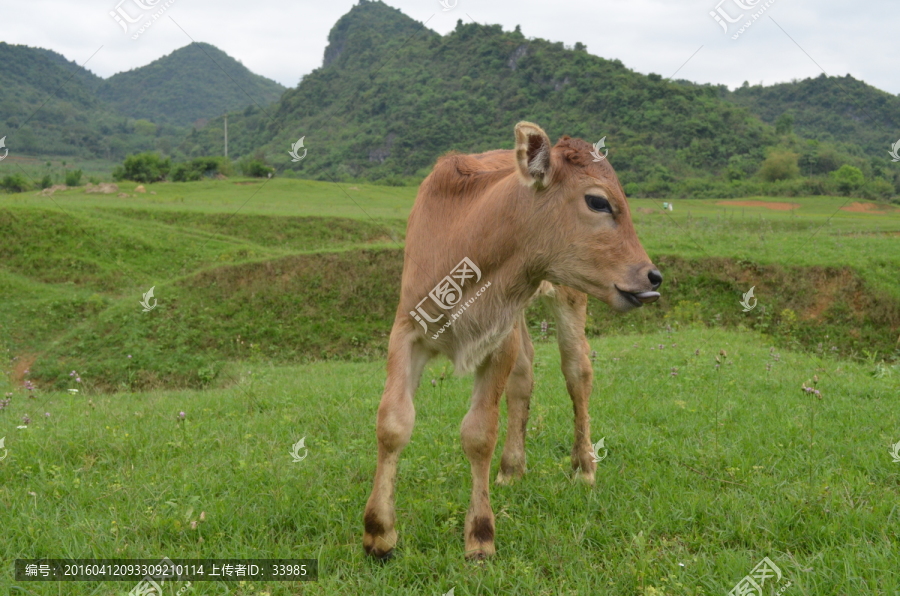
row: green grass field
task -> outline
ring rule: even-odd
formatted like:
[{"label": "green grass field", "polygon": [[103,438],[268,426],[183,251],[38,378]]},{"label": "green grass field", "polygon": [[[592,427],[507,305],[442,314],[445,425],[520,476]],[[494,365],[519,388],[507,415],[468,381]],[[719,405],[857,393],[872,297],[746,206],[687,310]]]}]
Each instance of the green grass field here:
[{"label": "green grass field", "polygon": [[[0,466],[4,560],[28,557],[319,558],[320,580],[311,584],[230,585],[195,583],[196,594],[444,594],[453,586],[456,594],[725,594],[766,555],[781,568],[796,594],[896,594],[900,587],[897,510],[900,469],[888,452],[898,432],[897,394],[900,374],[875,379],[865,365],[774,351],[756,335],[697,327],[674,332],[594,340],[596,381],[591,407],[595,441],[604,436],[610,454],[600,463],[594,489],[572,482],[568,461],[572,438],[571,411],[553,342],[538,343],[535,392],[528,434],[529,472],[521,483],[492,492],[498,531],[498,557],[483,568],[462,562],[462,525],[468,500],[468,467],[457,434],[472,380],[450,376],[433,388],[444,367],[437,361],[428,369],[417,397],[417,428],[401,462],[397,493],[401,538],[399,558],[384,566],[365,560],[360,546],[361,516],[374,466],[374,417],[384,378],[383,363],[319,363],[286,368],[246,362],[237,383],[228,389],[127,394],[43,394],[35,400],[19,399],[3,414],[9,454]],[[21,585],[21,594],[123,594],[132,586],[123,584]],[[290,448],[303,436],[310,454],[301,463],[291,463]],[[817,374],[821,401],[800,391]],[[34,420],[26,430],[10,428],[26,412]],[[720,349],[729,354],[717,371],[714,358]],[[190,529],[203,510],[207,520]]]},{"label": "green grass field", "polygon": [[[609,450],[592,489],[572,482],[568,461],[572,438],[571,410],[552,337],[536,340],[536,385],[527,442],[529,472],[520,483],[494,489],[498,556],[483,567],[463,562],[462,529],[471,481],[458,433],[473,383],[441,360],[430,363],[417,396],[417,428],[401,462],[398,486],[399,558],[383,566],[364,559],[361,546],[362,513],[375,465],[374,417],[384,380],[384,350],[398,294],[404,224],[416,189],[275,179],[149,185],[146,195],[120,184],[127,196],[84,194],[82,190],[0,196],[0,394],[11,398],[0,411],[0,433],[7,455],[0,463],[0,553],[8,563],[17,558],[319,558],[319,581],[310,583],[193,583],[186,594],[447,594],[597,594],[655,596],[726,594],[765,556],[781,567],[784,579],[764,593],[807,594],[900,595],[900,467],[888,452],[900,439],[897,404],[900,387],[900,210],[882,207],[828,196],[778,200],[798,205],[789,211],[711,201],[676,201],[674,212],[662,212],[659,201],[631,200],[639,237],[666,277],[661,302],[620,318],[592,300],[588,328],[596,355],[592,413],[594,441],[604,437]],[[10,564],[0,576],[0,593],[127,595],[132,583],[34,583],[13,581]],[[745,314],[738,301],[754,285],[760,308]],[[310,456],[293,464],[290,447],[304,436]],[[145,313],[138,302],[152,285],[159,306]],[[817,375],[821,401],[800,390]],[[531,309],[528,322],[536,328],[546,313]]]}]

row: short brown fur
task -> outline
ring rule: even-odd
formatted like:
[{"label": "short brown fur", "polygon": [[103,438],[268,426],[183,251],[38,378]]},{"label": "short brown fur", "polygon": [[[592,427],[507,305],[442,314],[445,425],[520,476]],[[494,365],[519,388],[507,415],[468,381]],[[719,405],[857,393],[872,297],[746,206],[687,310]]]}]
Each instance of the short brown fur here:
[{"label": "short brown fur", "polygon": [[[506,390],[509,416],[507,438],[497,482],[511,482],[525,472],[524,438],[533,383],[533,350],[522,312],[535,297],[546,300],[556,317],[562,369],[574,407],[576,433],[571,462],[581,478],[592,484],[596,466],[590,454],[588,403],[593,376],[584,331],[587,292],[623,312],[655,299],[661,278],[636,237],[624,192],[607,160],[596,161],[589,143],[565,136],[552,147],[546,133],[533,123],[521,122],[515,128],[516,148],[471,155],[453,153],[440,158],[420,189],[408,223],[400,302],[390,337],[386,383],[377,418],[378,458],[372,493],[366,505],[364,545],[368,553],[382,558],[397,545],[393,492],[399,455],[411,436],[415,415],[413,396],[427,360],[442,353],[453,361],[457,373],[476,373],[471,406],[461,425],[462,446],[472,468],[472,495],[465,525],[466,557],[478,559],[494,554],[494,518],[489,499],[489,471],[498,433],[499,401]],[[445,308],[427,296],[466,258],[480,270],[479,280],[469,279],[454,305],[466,304],[466,309]]]}]

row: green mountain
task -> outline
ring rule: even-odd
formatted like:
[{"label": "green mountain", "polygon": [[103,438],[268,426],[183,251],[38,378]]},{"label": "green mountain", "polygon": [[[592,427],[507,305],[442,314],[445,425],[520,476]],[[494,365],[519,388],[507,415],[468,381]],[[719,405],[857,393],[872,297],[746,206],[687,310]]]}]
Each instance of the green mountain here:
[{"label": "green mountain", "polygon": [[254,74],[219,50],[207,44],[194,43],[146,66],[103,79],[57,53],[49,50],[0,42],[0,137],[6,136],[6,146],[13,155],[99,157],[118,161],[130,154],[154,149],[168,155],[188,135],[190,123],[256,103],[264,106],[278,99],[284,88],[279,84]]},{"label": "green mountain", "polygon": [[722,95],[726,99],[747,108],[766,122],[775,125],[779,118],[796,133],[805,138],[847,147],[856,146],[862,148],[869,156],[886,157],[890,145],[900,137],[900,97],[880,90],[850,76],[839,77],[822,74],[815,78],[764,87],[760,85],[752,86],[745,82],[743,86]]},{"label": "green mountain", "polygon": [[[775,141],[774,131],[744,109],[719,99],[717,88],[692,88],[662,80],[659,75],[644,76],[627,69],[617,60],[608,60],[588,54],[580,43],[571,49],[542,39],[527,39],[519,30],[504,32],[499,25],[458,24],[454,32],[443,37],[382,2],[362,1],[337,22],[330,34],[323,67],[306,76],[297,88],[286,91],[274,111],[249,109],[229,120],[230,145],[236,155],[253,153],[261,147],[271,162],[305,176],[322,179],[360,177],[374,179],[424,175],[437,156],[449,150],[478,151],[512,146],[512,129],[522,118],[542,124],[551,136],[568,134],[596,142],[603,137],[623,181],[660,180],[703,174],[725,167],[732,154],[762,160],[764,146]],[[220,119],[182,145],[187,153],[198,154],[213,152],[221,137]],[[300,163],[291,163],[287,150],[302,135],[309,154]]]},{"label": "green mountain", "polygon": [[278,83],[253,73],[240,63],[212,45],[194,42],[145,66],[113,75],[99,86],[98,95],[118,113],[136,119],[145,119],[158,124],[185,126],[254,104],[264,106],[277,101],[286,88]]},{"label": "green mountain", "polygon": [[[604,139],[610,158],[628,192],[649,196],[744,196],[748,194],[824,194],[837,192],[837,184],[827,174],[845,164],[860,168],[867,182],[884,176],[868,194],[882,198],[900,191],[900,175],[890,169],[883,141],[884,125],[896,119],[895,98],[864,85],[869,93],[863,102],[878,118],[861,119],[832,136],[821,134],[833,119],[848,118],[846,106],[825,93],[814,111],[796,112],[796,132],[773,125],[787,108],[767,95],[754,103],[745,89],[732,93],[725,87],[664,80],[659,74],[640,75],[617,61],[589,55],[581,42],[571,48],[547,40],[526,38],[519,30],[503,31],[501,27],[458,22],[456,29],[444,37],[380,1],[362,0],[333,26],[322,65],[285,93],[273,109],[250,108],[229,117],[229,145],[232,155],[266,159],[284,174],[324,180],[370,179],[391,183],[422,178],[439,155],[449,150],[469,152],[512,147],[512,126],[521,119],[537,122],[553,137],[569,134],[594,142]],[[193,132],[180,148],[188,155],[217,153],[222,137],[222,118],[215,119],[204,129]],[[758,176],[766,157],[774,152],[800,164],[803,178],[790,166],[783,175],[774,167],[775,182]],[[292,162],[288,150],[302,136],[307,155],[301,162]],[[816,94],[814,85],[805,92]]]},{"label": "green mountain", "polygon": [[0,42],[0,107],[0,137],[7,136],[6,146],[14,153],[54,153],[58,155],[74,154],[82,150],[97,155],[102,153],[104,146],[100,128],[105,123],[110,125],[116,116],[96,97],[96,90],[102,82],[100,78],[73,62],[69,62],[61,55],[49,50]]}]

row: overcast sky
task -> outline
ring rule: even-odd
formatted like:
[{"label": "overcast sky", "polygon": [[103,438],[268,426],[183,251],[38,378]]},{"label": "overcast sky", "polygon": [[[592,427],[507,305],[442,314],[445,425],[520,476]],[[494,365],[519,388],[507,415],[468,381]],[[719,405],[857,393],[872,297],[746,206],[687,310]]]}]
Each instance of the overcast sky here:
[{"label": "overcast sky", "polygon": [[[507,31],[519,24],[524,35],[572,44],[581,41],[593,55],[619,59],[630,69],[700,82],[738,86],[744,81],[769,84],[814,76],[850,74],[892,94],[900,94],[900,50],[897,43],[897,29],[900,24],[900,0],[872,0],[862,3],[833,0],[569,0],[554,2],[543,0],[442,0],[454,6],[446,11],[439,0],[387,0],[389,4],[443,35],[454,29],[457,19],[500,25]],[[293,88],[303,75],[320,66],[330,28],[357,0],[96,0],[0,0],[0,41],[52,49],[103,77],[147,64],[195,40],[214,44],[255,72]],[[169,2],[161,18],[135,39],[141,19],[159,11]],[[116,11],[140,22],[127,25],[128,32],[109,14]],[[752,22],[741,34],[739,26]]]}]

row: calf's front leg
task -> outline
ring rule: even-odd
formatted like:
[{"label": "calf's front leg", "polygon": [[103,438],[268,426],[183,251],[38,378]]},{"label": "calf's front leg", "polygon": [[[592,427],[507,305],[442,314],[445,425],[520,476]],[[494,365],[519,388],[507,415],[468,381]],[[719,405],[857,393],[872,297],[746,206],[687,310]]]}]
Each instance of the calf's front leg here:
[{"label": "calf's front leg", "polygon": [[472,490],[469,509],[465,521],[465,557],[470,560],[481,560],[495,554],[495,521],[490,502],[490,466],[497,440],[499,412],[499,402],[516,359],[521,340],[517,326],[509,335],[499,349],[485,359],[476,371],[474,388],[471,406],[461,425],[462,447],[470,462],[472,477]]},{"label": "calf's front leg", "polygon": [[372,491],[365,508],[363,545],[367,554],[383,560],[390,558],[397,543],[396,520],[394,504],[394,491],[398,460],[402,450],[410,441],[415,419],[413,396],[420,380],[423,369],[429,359],[427,352],[415,341],[414,334],[396,323],[391,333],[387,366],[387,380],[378,411],[376,429],[378,448],[376,471]]},{"label": "calf's front leg", "polygon": [[566,286],[554,286],[555,292],[548,298],[557,322],[557,333],[562,371],[566,381],[567,389],[572,401],[574,413],[574,442],[571,459],[573,469],[581,480],[593,486],[595,479],[596,464],[591,453],[592,447],[590,436],[590,421],[588,406],[592,389],[593,373],[591,362],[589,357],[590,347],[585,336],[585,328],[587,313],[587,295]]}]

